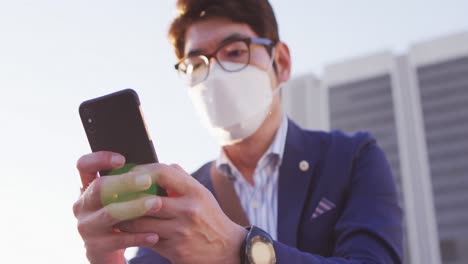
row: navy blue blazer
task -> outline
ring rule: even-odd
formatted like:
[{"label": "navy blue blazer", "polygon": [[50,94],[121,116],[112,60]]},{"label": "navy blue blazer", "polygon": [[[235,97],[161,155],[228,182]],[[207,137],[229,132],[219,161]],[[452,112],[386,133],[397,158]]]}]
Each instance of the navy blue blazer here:
[{"label": "navy blue blazer", "polygon": [[[399,205],[394,180],[389,166],[384,154],[370,135],[362,132],[349,136],[338,131],[328,132],[304,131],[291,121],[289,121],[284,155],[279,174],[278,203],[278,240],[274,244],[278,263],[402,263],[402,211]],[[140,248],[135,258],[130,261],[131,264],[170,263],[150,249]],[[209,174],[211,163],[207,163],[192,175],[214,194]],[[301,161],[307,161],[310,166],[300,166]]]}]

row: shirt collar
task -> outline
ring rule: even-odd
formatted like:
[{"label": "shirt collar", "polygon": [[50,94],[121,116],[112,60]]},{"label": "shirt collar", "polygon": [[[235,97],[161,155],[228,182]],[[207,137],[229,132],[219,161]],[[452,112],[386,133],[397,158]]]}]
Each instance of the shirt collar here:
[{"label": "shirt collar", "polygon": [[[287,132],[288,125],[288,121],[287,116],[283,113],[281,123],[272,142],[267,150],[258,162],[257,167],[260,166],[262,167],[267,166],[272,162],[276,162],[275,166],[279,167],[283,158]],[[228,157],[222,148],[216,162],[216,166],[218,170],[222,172],[222,174],[226,175],[232,179],[235,177],[232,172],[237,170]]]}]

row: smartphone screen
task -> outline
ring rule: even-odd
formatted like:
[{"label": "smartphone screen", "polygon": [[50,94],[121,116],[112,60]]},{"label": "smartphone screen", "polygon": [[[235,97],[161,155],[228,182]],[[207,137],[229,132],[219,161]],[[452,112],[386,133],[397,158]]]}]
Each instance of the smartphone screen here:
[{"label": "smartphone screen", "polygon": [[[135,91],[131,89],[126,89],[117,92],[83,102],[79,108],[80,116],[92,151],[112,151],[123,155],[126,159],[126,165],[122,168],[111,171],[99,171],[101,176],[120,174],[127,172],[136,165],[154,163],[159,162],[154,148],[153,143],[147,130],[141,109],[139,97]],[[166,195],[165,191],[154,184],[146,193],[161,195]]]}]

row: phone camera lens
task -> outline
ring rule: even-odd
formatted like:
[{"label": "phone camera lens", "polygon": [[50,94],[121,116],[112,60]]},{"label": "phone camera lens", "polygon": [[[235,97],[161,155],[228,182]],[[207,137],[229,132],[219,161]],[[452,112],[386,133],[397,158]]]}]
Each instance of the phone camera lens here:
[{"label": "phone camera lens", "polygon": [[86,128],[89,133],[95,133],[96,131],[96,126],[95,128],[96,121],[92,110],[88,108],[84,108],[82,114],[83,123],[84,123]]}]

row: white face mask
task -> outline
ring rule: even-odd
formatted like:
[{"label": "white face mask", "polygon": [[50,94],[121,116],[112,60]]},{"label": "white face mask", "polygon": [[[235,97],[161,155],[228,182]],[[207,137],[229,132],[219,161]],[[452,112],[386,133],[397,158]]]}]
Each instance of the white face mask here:
[{"label": "white face mask", "polygon": [[271,81],[267,72],[250,65],[238,72],[227,72],[220,67],[218,63],[215,63],[206,80],[194,86],[189,89],[189,94],[196,110],[204,123],[208,126],[215,137],[222,146],[234,144],[250,136],[259,128],[271,110],[273,95],[280,89],[277,89],[273,92],[271,88]]}]

